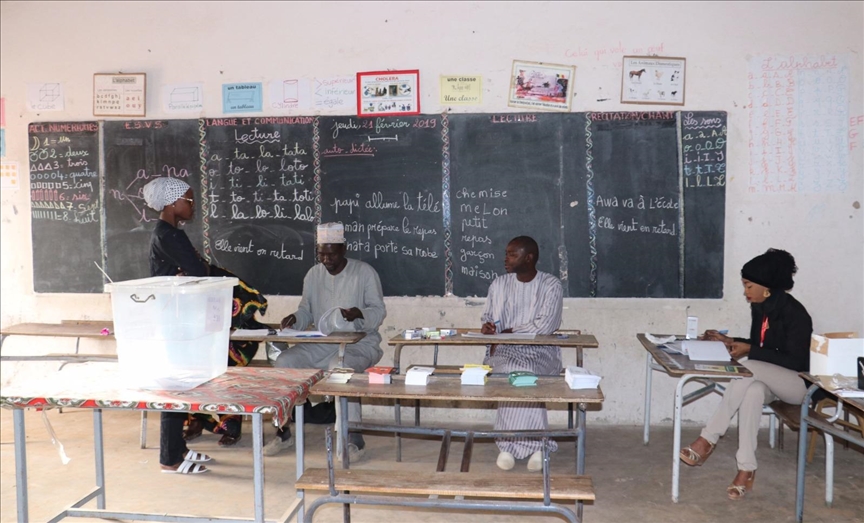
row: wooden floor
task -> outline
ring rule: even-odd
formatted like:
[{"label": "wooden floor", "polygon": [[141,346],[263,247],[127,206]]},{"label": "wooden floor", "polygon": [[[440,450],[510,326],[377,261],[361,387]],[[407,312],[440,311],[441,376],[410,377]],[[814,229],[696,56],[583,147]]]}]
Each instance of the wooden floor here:
[{"label": "wooden floor", "polygon": [[[642,446],[642,427],[591,425],[589,412],[586,471],[592,478],[597,499],[585,505],[585,523],[670,522],[794,522],[794,504],[797,433],[786,433],[786,451],[768,449],[766,428],[759,433],[759,472],[753,494],[738,502],[727,501],[725,489],[735,474],[736,429],[732,428],[703,467],[682,467],[680,504],[670,501],[672,427],[658,426],[652,429],[650,446]],[[138,415],[127,411],[111,411],[104,414],[105,463],[109,509],[219,516],[252,517],[251,423],[244,426],[245,433],[237,447],[225,449],[217,446],[218,436],[206,433],[189,447],[212,455],[211,473],[195,477],[159,474],[158,448],[138,448]],[[52,445],[40,413],[26,412],[30,497],[30,522],[42,522],[90,489],[93,479],[92,415],[89,411],[51,411],[46,415],[71,462],[63,466],[56,447]],[[864,454],[838,445],[836,458],[834,509],[824,507],[824,445],[819,443],[814,461],[807,469],[806,523],[864,522]],[[409,475],[415,470],[434,471],[440,449],[437,442],[405,437],[402,463],[394,463],[395,447],[391,436],[367,435],[366,457],[352,469]],[[351,511],[354,523],[374,522],[539,523],[563,521],[553,516],[453,512],[357,506]],[[294,449],[265,459],[265,513],[270,519],[279,516],[294,498]],[[0,522],[16,522],[13,432],[11,411],[3,409],[0,418]],[[494,464],[498,449],[490,442],[475,443],[471,471],[497,474],[503,482],[517,482],[519,475],[527,475],[526,460],[519,460],[513,470],[503,473]],[[307,425],[307,467],[326,468],[322,425]],[[559,451],[552,455],[552,473],[571,471],[575,450],[570,442],[561,442]],[[341,506],[328,504],[317,512],[315,522],[341,522]],[[460,441],[454,440],[447,471],[458,471],[461,454]],[[682,438],[685,444],[698,435],[699,427],[685,427]],[[150,445],[158,443],[158,423],[153,421],[148,430]],[[413,409],[405,409],[402,419],[413,419]],[[268,440],[275,429],[265,427]]]}]

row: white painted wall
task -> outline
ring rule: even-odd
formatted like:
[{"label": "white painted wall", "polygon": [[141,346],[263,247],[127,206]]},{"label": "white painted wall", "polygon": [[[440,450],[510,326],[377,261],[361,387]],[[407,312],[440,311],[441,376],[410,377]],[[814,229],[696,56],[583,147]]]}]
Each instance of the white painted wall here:
[{"label": "white painted wall", "polygon": [[[0,2],[2,29],[0,93],[7,101],[7,158],[27,166],[27,124],[33,121],[92,120],[92,75],[96,72],[147,72],[149,118],[168,117],[161,112],[160,87],[163,83],[205,82],[205,116],[221,115],[220,85],[225,82],[258,81],[297,75],[312,78],[390,68],[420,68],[423,112],[438,113],[438,74],[483,74],[484,106],[452,109],[469,112],[511,112],[505,101],[512,59],[577,65],[573,111],[639,110],[639,106],[619,104],[621,55],[642,53],[687,57],[687,108],[691,110],[723,110],[729,112],[729,127],[724,300],[565,299],[564,328],[580,328],[597,336],[602,349],[586,353],[586,366],[602,375],[607,400],[592,421],[638,424],[643,416],[644,352],[635,341],[636,332],[683,332],[687,312],[700,318],[700,327],[728,328],[734,333],[747,333],[749,314],[740,292],[739,269],[745,261],[771,247],[785,248],[796,256],[800,270],[794,293],[810,311],[817,331],[855,330],[864,334],[864,234],[861,135],[850,157],[850,184],[845,194],[748,194],[747,59],[760,54],[847,54],[851,68],[849,117],[862,115],[863,4],[859,2],[475,2],[29,2]],[[33,291],[28,191],[2,191],[2,323],[111,318],[108,295],[35,295]],[[451,298],[390,298],[382,334],[389,339],[398,329],[421,325],[478,326],[482,301]],[[66,93],[65,112],[36,114],[25,111],[26,82],[63,81]],[[653,404],[655,422],[671,420],[673,380],[657,374]],[[45,340],[45,345],[10,339],[3,353],[71,350],[74,342]],[[273,297],[266,320],[275,321],[294,310],[298,297]],[[481,359],[482,349],[443,349],[441,364]],[[685,418],[701,421],[711,412],[710,402],[685,409]],[[405,351],[403,362],[420,362],[418,351]],[[113,350],[109,347],[83,344],[82,351]],[[392,349],[386,348],[383,363],[392,362]]]}]

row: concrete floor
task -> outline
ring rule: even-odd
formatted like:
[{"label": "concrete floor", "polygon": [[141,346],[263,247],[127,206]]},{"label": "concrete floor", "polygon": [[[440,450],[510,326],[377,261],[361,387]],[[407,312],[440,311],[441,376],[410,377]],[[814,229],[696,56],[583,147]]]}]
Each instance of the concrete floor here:
[{"label": "concrete floor", "polygon": [[[797,435],[786,431],[786,450],[769,449],[767,428],[760,431],[759,470],[753,494],[740,502],[727,501],[725,489],[735,474],[735,429],[721,442],[705,466],[697,468],[682,467],[680,504],[673,504],[670,499],[672,428],[663,426],[653,428],[649,447],[642,446],[642,427],[592,425],[588,414],[587,473],[593,477],[598,500],[584,509],[585,523],[668,522],[794,522],[794,508]],[[244,424],[244,439],[233,449],[218,448],[218,436],[206,433],[190,447],[213,455],[212,472],[198,477],[159,474],[158,448],[139,449],[138,414],[130,411],[108,411],[103,415],[108,509],[218,516],[252,517],[251,423]],[[48,417],[71,462],[63,466],[39,412],[26,412],[30,513],[30,521],[42,522],[90,489],[93,483],[92,413],[84,410],[49,411]],[[864,453],[839,446],[836,455],[834,506],[829,509],[824,505],[824,446],[820,440],[814,461],[807,469],[805,522],[864,522]],[[564,521],[556,517],[365,507],[360,505],[352,510],[353,522],[419,521],[424,522],[529,522]],[[356,468],[409,471],[421,464],[426,471],[434,468],[439,448],[436,442],[412,438],[403,443],[403,463],[395,463],[393,437],[367,435],[367,457]],[[265,459],[265,515],[272,519],[281,514],[294,497],[293,482],[295,457],[293,449]],[[4,409],[0,416],[0,522],[16,521],[12,412]],[[307,425],[307,467],[326,467],[322,425]],[[497,450],[490,441],[475,446],[472,470],[494,472]],[[553,457],[553,470],[571,470],[575,447],[566,442]],[[315,522],[341,522],[341,506],[328,505],[317,511]],[[458,470],[462,444],[453,443],[448,470]],[[686,427],[682,439],[686,445],[698,435],[698,427]],[[149,444],[158,444],[158,423],[149,423]],[[501,475],[526,473],[524,460],[514,470]],[[265,434],[268,440],[275,429],[267,424]]]}]

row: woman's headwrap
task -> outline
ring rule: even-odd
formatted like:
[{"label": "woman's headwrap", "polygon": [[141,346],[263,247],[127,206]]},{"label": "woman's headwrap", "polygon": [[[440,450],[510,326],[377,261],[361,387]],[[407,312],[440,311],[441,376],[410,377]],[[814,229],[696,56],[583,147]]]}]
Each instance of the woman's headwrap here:
[{"label": "woman's headwrap", "polygon": [[793,256],[787,251],[770,248],[764,253],[748,261],[741,270],[741,277],[769,289],[787,291],[792,289],[794,285],[793,277],[798,270]]},{"label": "woman's headwrap", "polygon": [[165,177],[159,177],[146,184],[143,189],[143,196],[148,206],[160,213],[165,206],[173,204],[189,190],[190,186],[185,182],[175,178]]}]

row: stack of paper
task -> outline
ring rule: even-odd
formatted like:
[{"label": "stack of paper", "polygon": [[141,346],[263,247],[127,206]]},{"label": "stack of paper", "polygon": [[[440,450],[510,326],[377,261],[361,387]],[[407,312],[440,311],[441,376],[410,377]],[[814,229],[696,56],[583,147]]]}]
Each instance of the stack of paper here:
[{"label": "stack of paper", "polygon": [[328,382],[333,383],[338,383],[342,384],[346,383],[350,380],[354,373],[353,369],[347,368],[335,368],[330,371],[330,375],[327,379]]},{"label": "stack of paper", "polygon": [[424,386],[427,384],[429,375],[433,374],[435,369],[432,367],[412,367],[406,374],[405,385],[420,385]]},{"label": "stack of paper", "polygon": [[510,384],[517,387],[532,386],[536,386],[537,376],[531,372],[523,371],[515,371],[510,373],[508,379]]},{"label": "stack of paper", "polygon": [[581,367],[575,366],[568,366],[565,370],[565,381],[571,389],[594,389],[598,387],[601,377],[593,374]]},{"label": "stack of paper", "polygon": [[687,340],[682,343],[683,352],[688,355],[690,361],[729,361],[731,358],[724,342],[716,341]]},{"label": "stack of paper", "polygon": [[391,384],[391,374],[394,370],[394,367],[380,366],[367,368],[368,378],[368,383],[373,384]]},{"label": "stack of paper", "polygon": [[466,364],[462,369],[461,380],[461,385],[485,385],[487,381],[487,375],[492,369],[490,366],[486,365]]}]

